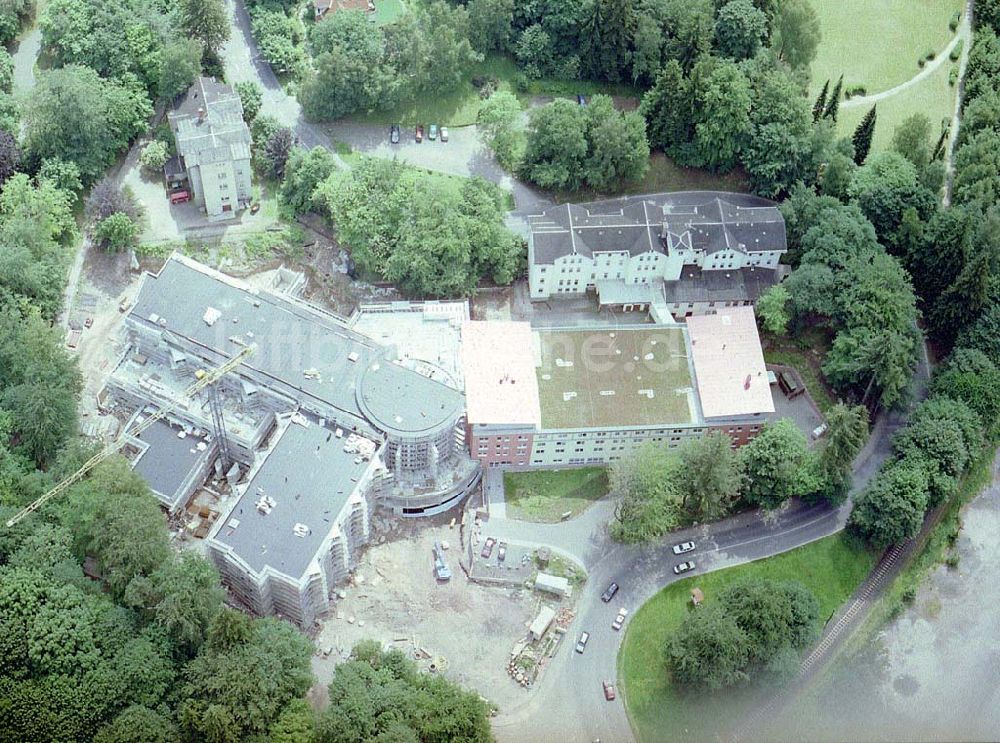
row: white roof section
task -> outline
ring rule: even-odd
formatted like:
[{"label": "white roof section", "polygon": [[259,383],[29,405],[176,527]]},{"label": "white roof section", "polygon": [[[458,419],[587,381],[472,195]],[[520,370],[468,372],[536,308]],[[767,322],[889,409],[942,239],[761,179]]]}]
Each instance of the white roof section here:
[{"label": "white roof section", "polygon": [[556,616],[555,610],[548,606],[542,606],[538,614],[529,627],[529,632],[533,637],[540,638],[545,632]]},{"label": "white roof section", "polygon": [[558,576],[542,572],[539,572],[536,577],[535,584],[536,589],[545,591],[565,597],[571,595],[571,587],[568,578],[562,576]]},{"label": "white roof section", "polygon": [[488,321],[469,321],[462,324],[462,344],[461,353],[466,389],[467,419],[470,424],[516,425],[532,425],[540,429],[541,419],[537,377],[535,371],[533,334],[528,322]]},{"label": "white roof section", "polygon": [[703,413],[706,419],[735,417],[775,412],[762,350],[753,311],[749,306],[720,309],[719,314],[687,317],[695,375]]}]

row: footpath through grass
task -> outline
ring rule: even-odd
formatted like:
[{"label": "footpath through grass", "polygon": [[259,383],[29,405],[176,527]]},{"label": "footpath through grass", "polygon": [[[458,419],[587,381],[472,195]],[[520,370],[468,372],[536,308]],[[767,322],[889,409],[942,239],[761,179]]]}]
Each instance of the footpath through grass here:
[{"label": "footpath through grass", "polygon": [[812,3],[819,18],[822,37],[811,71],[811,92],[816,95],[828,78],[832,84],[843,73],[845,87],[857,84],[865,85],[868,94],[877,93],[904,82],[919,72],[918,59],[928,51],[941,52],[953,35],[948,25],[952,15],[964,5],[963,0],[821,0]]},{"label": "footpath through grass", "polygon": [[504,489],[508,515],[512,518],[545,523],[558,522],[566,512],[575,517],[608,492],[607,470],[602,467],[585,467],[575,469],[543,470],[528,472],[508,472],[504,474]]},{"label": "footpath through grass", "polygon": [[714,740],[730,731],[770,689],[749,686],[712,694],[688,695],[672,684],[665,668],[665,647],[668,637],[691,609],[690,590],[696,586],[703,590],[708,602],[725,586],[742,578],[762,578],[800,581],[815,595],[820,605],[817,632],[863,581],[875,564],[875,555],[852,543],[841,533],[776,556],[744,565],[676,582],[664,589],[639,609],[629,624],[619,657],[619,682],[623,689],[632,727],[640,743],[686,740]]},{"label": "footpath through grass", "polygon": [[[943,121],[950,121],[954,112],[956,87],[949,85],[949,75],[952,68],[959,65],[947,59],[942,65],[925,79],[910,88],[877,103],[876,125],[872,143],[872,152],[889,149],[895,128],[905,119],[913,114],[922,113],[930,120],[935,141]],[[866,105],[849,108],[841,107],[838,118],[838,131],[841,136],[850,136],[870,107]]]}]

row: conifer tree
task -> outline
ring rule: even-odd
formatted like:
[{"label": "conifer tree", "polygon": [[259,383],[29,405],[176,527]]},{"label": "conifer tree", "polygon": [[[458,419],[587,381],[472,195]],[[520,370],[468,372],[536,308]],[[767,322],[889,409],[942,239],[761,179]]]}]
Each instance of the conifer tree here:
[{"label": "conifer tree", "polygon": [[829,90],[829,78],[825,83],[817,99],[814,104],[812,111],[813,122],[815,123],[819,121],[822,117],[826,107],[828,90]]},{"label": "conifer tree", "polygon": [[863,164],[869,153],[877,118],[876,105],[873,105],[860,123],[852,136],[852,141],[854,148],[854,156],[855,162],[859,165]]},{"label": "conifer tree", "polygon": [[823,118],[829,118],[836,123],[839,110],[839,103],[842,92],[843,75],[841,75],[827,100],[826,107],[823,113]]}]

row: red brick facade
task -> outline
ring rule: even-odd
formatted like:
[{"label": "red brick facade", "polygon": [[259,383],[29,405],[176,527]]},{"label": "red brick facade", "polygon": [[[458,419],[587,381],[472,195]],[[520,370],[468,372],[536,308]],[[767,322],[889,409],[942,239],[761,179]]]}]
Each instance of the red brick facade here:
[{"label": "red brick facade", "polygon": [[470,430],[468,434],[471,455],[479,460],[483,467],[506,465],[514,465],[518,466],[530,464],[533,442],[533,433],[508,433],[477,436]]},{"label": "red brick facade", "polygon": [[764,424],[764,421],[757,423],[723,424],[725,425],[710,426],[709,430],[714,431],[718,431],[728,434],[732,440],[734,448],[738,448],[746,444],[758,434]]}]

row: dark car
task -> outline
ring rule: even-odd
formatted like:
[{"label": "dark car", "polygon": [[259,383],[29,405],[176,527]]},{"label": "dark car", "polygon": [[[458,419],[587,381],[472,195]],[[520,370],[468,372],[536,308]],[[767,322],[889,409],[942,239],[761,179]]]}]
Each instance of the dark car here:
[{"label": "dark car", "polygon": [[393,144],[398,144],[400,140],[400,128],[398,124],[392,124],[390,132],[390,142]]},{"label": "dark car", "polygon": [[577,101],[579,105],[584,106],[586,105],[586,99],[584,95],[582,94],[577,94]]},{"label": "dark car", "polygon": [[481,551],[481,558],[489,558],[492,552],[496,540],[492,537],[488,537]]},{"label": "dark car", "polygon": [[424,130],[422,125],[417,125],[415,128],[415,140],[418,144],[423,141],[424,134]]},{"label": "dark car", "polygon": [[696,564],[690,561],[685,561],[674,566],[673,571],[677,575],[693,570]]},{"label": "dark car", "polygon": [[610,602],[615,595],[619,589],[618,583],[612,582],[601,596],[601,600],[606,603]]}]

